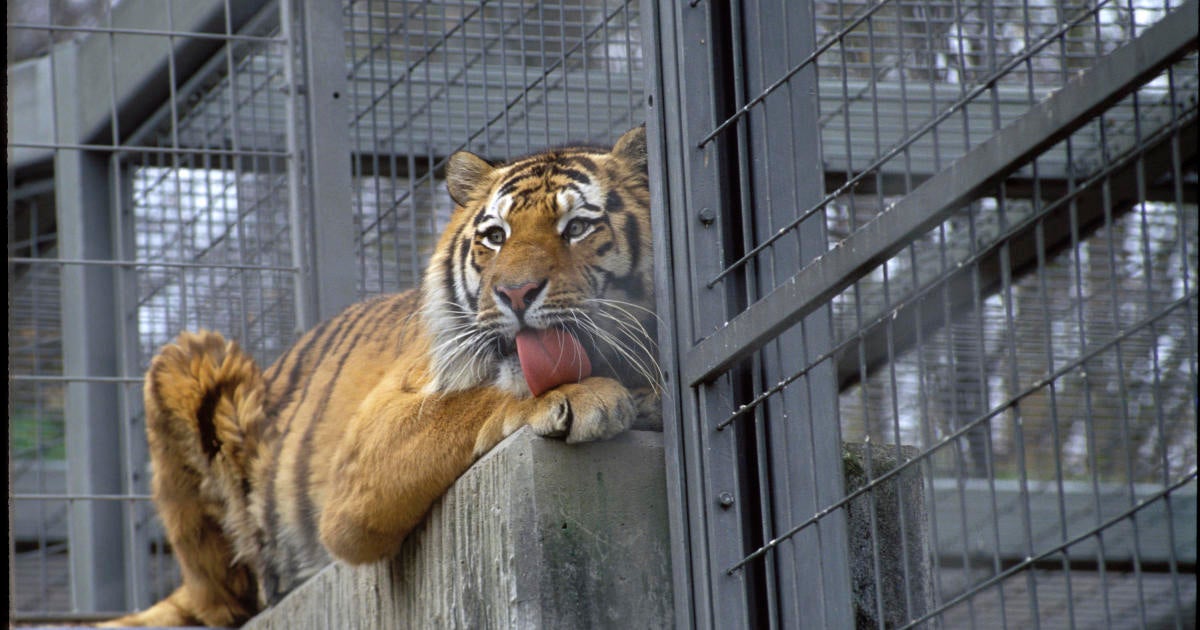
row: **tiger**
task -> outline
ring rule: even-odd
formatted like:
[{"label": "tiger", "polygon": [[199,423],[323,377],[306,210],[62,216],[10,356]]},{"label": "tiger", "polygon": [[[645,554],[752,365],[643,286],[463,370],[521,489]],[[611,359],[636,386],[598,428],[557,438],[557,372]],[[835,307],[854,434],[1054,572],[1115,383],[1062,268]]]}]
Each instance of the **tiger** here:
[{"label": "tiger", "polygon": [[[263,372],[238,344],[212,331],[183,332],[152,359],[144,383],[145,422],[152,470],[152,495],[183,582],[164,600],[102,626],[239,626],[335,559],[356,565],[391,558],[440,496],[480,457],[520,427],[573,443],[607,439],[633,426],[661,428],[659,372],[656,362],[646,136],[644,126],[627,131],[612,146],[566,146],[497,164],[464,150],[447,158],[444,177],[454,209],[416,289],[359,302],[310,330]],[[547,338],[552,330],[585,352],[588,369],[533,390],[520,347],[522,335]]]}]

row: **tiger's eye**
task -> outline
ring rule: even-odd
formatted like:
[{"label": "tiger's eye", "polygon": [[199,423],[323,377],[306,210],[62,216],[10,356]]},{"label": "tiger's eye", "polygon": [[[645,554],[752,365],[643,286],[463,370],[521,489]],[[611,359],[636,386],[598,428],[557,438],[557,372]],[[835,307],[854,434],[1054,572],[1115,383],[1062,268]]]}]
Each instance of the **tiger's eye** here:
[{"label": "tiger's eye", "polygon": [[490,245],[498,246],[502,245],[506,239],[505,231],[501,227],[495,226],[483,233],[483,237]]},{"label": "tiger's eye", "polygon": [[572,219],[567,225],[564,230],[564,236],[570,239],[578,238],[586,232],[589,225],[586,221],[579,219]]}]

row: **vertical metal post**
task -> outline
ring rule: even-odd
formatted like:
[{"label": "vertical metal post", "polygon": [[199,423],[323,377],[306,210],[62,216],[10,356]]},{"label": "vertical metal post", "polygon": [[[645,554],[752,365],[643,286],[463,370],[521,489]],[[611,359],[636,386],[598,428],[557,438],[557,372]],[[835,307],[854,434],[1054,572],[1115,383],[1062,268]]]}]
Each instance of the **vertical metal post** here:
[{"label": "vertical metal post", "polygon": [[[308,189],[302,192],[308,208],[307,219],[302,229],[308,241],[307,258],[301,265],[309,267],[315,287],[309,307],[318,320],[329,318],[357,299],[357,279],[351,187],[351,158],[347,104],[349,100],[342,3],[319,0],[297,0],[300,39],[291,41],[297,44],[303,61],[302,77],[298,85],[305,109],[303,141],[300,145],[307,170]],[[304,329],[317,322],[301,320],[297,323]]]},{"label": "vertical metal post", "polygon": [[[123,494],[149,494],[149,457],[142,418],[142,386],[137,382],[124,382],[119,385],[119,422],[122,458],[125,462]],[[153,520],[145,517],[154,509],[152,504],[142,501],[129,501],[122,504],[125,532],[127,607],[142,608],[152,603],[148,580],[150,569],[150,537]],[[141,376],[138,290],[138,269],[134,267],[115,267],[114,307],[116,316],[114,335],[117,353],[118,375],[127,378]],[[117,153],[110,157],[111,210],[114,258],[121,261],[136,261],[136,225],[134,213],[132,167]]]},{"label": "vertical metal post", "polygon": [[293,9],[293,0],[281,0],[278,4],[281,37],[286,43],[282,56],[285,85],[284,106],[287,159],[287,190],[289,235],[292,263],[296,268],[293,285],[294,289],[295,324],[297,334],[314,326],[318,322],[316,288],[309,252],[311,246],[307,227],[308,204],[304,194],[302,151],[304,144],[305,108],[301,102],[304,89],[301,83],[303,77],[296,60],[302,45],[298,40],[298,20]]},{"label": "vertical metal post", "polygon": [[697,141],[716,125],[714,61],[720,54],[714,41],[714,19],[707,4],[674,3],[643,14],[656,16],[658,32],[647,34],[646,41],[659,41],[660,74],[655,89],[662,114],[651,117],[652,145],[659,144],[662,157],[650,174],[656,200],[670,208],[656,214],[656,233],[661,234],[668,222],[671,252],[656,251],[657,280],[672,287],[670,292],[658,291],[660,314],[671,325],[661,333],[672,352],[667,358],[668,395],[666,436],[671,465],[680,467],[679,479],[672,479],[682,492],[673,508],[673,539],[678,624],[700,628],[746,627],[751,617],[744,571],[725,571],[743,557],[743,504],[724,498],[735,496],[741,486],[738,436],[735,431],[718,431],[714,427],[733,396],[733,382],[727,375],[693,389],[682,378],[679,358],[695,340],[718,328],[729,314],[726,286],[706,287],[706,281],[721,271],[724,219],[728,216],[719,182],[724,161],[715,146],[700,148]]},{"label": "vertical metal post", "polygon": [[[845,496],[835,363],[831,359],[814,366],[813,360],[831,350],[832,310],[828,302],[762,349],[764,383],[776,383],[804,369],[806,375],[768,401],[765,427],[772,473],[771,498],[776,531],[786,531]],[[813,207],[824,195],[823,171],[804,167],[805,162],[821,155],[816,64],[807,64],[740,122],[747,143],[741,161],[748,166],[751,207],[756,244],[773,236],[802,209]],[[775,548],[781,595],[780,625],[789,628],[847,627],[854,624],[845,510],[836,510],[794,536],[790,544]],[[746,0],[743,33],[746,65],[742,71],[747,92],[742,98],[757,96],[816,50],[813,8],[810,3],[775,3]],[[823,211],[800,223],[796,237],[782,238],[757,258],[758,296],[767,294],[828,248]]]},{"label": "vertical metal post", "polygon": [[650,160],[649,176],[650,182],[656,295],[657,299],[659,354],[664,374],[663,404],[665,457],[675,626],[679,628],[701,628],[701,620],[696,609],[695,574],[704,574],[701,567],[693,568],[693,534],[689,525],[689,464],[693,465],[684,441],[689,432],[682,427],[685,417],[679,366],[681,346],[691,337],[687,320],[677,322],[679,303],[675,279],[675,250],[686,251],[683,241],[683,230],[676,227],[681,222],[666,210],[674,204],[680,204],[682,183],[667,173],[680,172],[677,108],[665,104],[678,102],[676,39],[672,9],[654,0],[642,0],[640,11],[646,70],[646,117],[648,154],[659,158]]},{"label": "vertical metal post", "polygon": [[[73,264],[64,266],[61,271],[63,356],[64,374],[74,380],[67,383],[65,405],[68,494],[76,497],[121,493],[120,421],[117,384],[89,381],[88,377],[112,377],[118,374],[113,273],[111,268]],[[55,188],[59,252],[61,258],[80,260],[109,260],[113,258],[111,193],[107,155],[75,149],[57,149],[54,157]],[[70,502],[69,529],[72,591],[79,611],[117,611],[125,608],[125,582],[122,576],[124,542],[121,533],[121,505],[116,502],[78,498]],[[53,56],[57,144],[81,144],[88,141],[81,128],[80,101],[69,96],[78,93],[85,77],[79,76],[76,44],[56,45]]]},{"label": "vertical metal post", "polygon": [[[809,365],[830,348],[831,312],[826,305],[757,355],[768,383],[805,369],[806,375],[768,405],[767,439],[738,427],[720,428],[739,392],[739,368],[691,387],[678,371],[693,344],[720,329],[735,313],[737,300],[768,292],[827,248],[822,214],[797,229],[797,237],[759,258],[751,269],[716,282],[740,228],[761,242],[823,196],[822,172],[803,165],[819,153],[815,68],[801,70],[761,108],[712,142],[700,143],[721,121],[731,103],[759,93],[816,47],[811,8],[793,5],[766,7],[747,2],[745,23],[723,14],[725,5],[693,2],[646,9],[642,17],[652,19],[644,39],[660,46],[649,54],[659,75],[652,77],[651,95],[659,99],[660,112],[650,115],[651,144],[661,157],[650,173],[654,200],[669,208],[655,214],[660,315],[663,319],[664,356],[672,397],[665,409],[669,464],[678,471],[670,479],[679,491],[672,507],[677,622],[692,627],[745,627],[774,622],[783,627],[839,627],[853,623],[845,515],[836,510],[774,550],[766,580],[741,564],[755,533],[746,529],[755,519],[774,518],[774,532],[791,528],[844,497],[834,364]],[[770,478],[776,481],[757,507],[750,487],[766,478],[746,458],[755,453],[771,465]],[[760,611],[776,600],[781,610]],[[738,182],[744,195],[733,199]],[[660,249],[669,236],[669,251]]]}]

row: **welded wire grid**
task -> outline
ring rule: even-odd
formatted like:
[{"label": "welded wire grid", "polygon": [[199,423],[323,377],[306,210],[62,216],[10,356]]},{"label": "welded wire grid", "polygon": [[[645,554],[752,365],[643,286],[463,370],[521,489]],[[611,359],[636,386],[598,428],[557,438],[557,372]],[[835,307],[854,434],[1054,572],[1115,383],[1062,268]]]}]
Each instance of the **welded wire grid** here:
[{"label": "welded wire grid", "polygon": [[[131,176],[131,204],[137,218],[136,243],[138,259],[163,263],[147,267],[139,278],[139,331],[144,362],[181,330],[213,329],[235,339],[265,366],[292,343],[296,334],[289,193],[287,122],[283,115],[286,87],[283,43],[235,45],[190,80],[190,90],[174,99],[183,103],[177,108],[164,108],[161,120],[122,152]],[[169,152],[139,152],[137,144],[172,148]],[[252,35],[278,38],[278,25]]]},{"label": "welded wire grid", "polygon": [[[1020,165],[880,266],[868,271],[833,300],[832,351],[803,359],[804,368],[731,405],[717,426],[759,426],[770,400],[804,394],[805,376],[833,360],[840,388],[837,411],[844,441],[915,448],[896,453],[903,467],[866,454],[866,481],[807,520],[779,527],[763,506],[761,542],[747,545],[745,558],[728,570],[754,572],[793,537],[837,512],[868,500],[871,538],[864,598],[856,591],[857,623],[871,627],[935,624],[941,627],[1192,627],[1195,602],[1197,239],[1196,170],[1197,57],[1195,52],[1150,78],[1059,143]],[[763,273],[801,238],[794,230],[810,217],[823,217],[834,248],[931,177],[1169,13],[1174,3],[894,2],[816,4],[818,52],[735,105],[733,116],[713,129],[700,146],[753,122],[761,109],[787,100],[786,84],[811,64],[817,68],[826,195],[728,265],[710,284],[777,288],[791,275]],[[882,513],[899,514],[899,535],[888,540]],[[903,545],[903,563],[886,561],[889,545]],[[932,574],[932,595],[924,595],[922,564]],[[898,580],[905,588],[889,600],[889,582]]]},{"label": "welded wire grid", "polygon": [[[20,492],[43,494],[65,494],[63,383],[31,381],[21,387],[10,386],[10,471],[13,487]],[[9,372],[33,375],[58,375],[62,373],[59,282],[58,268],[50,265],[9,265]],[[17,506],[10,519],[10,553],[15,565],[15,580],[26,586],[16,592],[21,596],[35,594],[64,609],[66,604],[65,561],[66,501],[36,501]],[[55,257],[56,246],[53,234],[53,195],[47,185],[16,188],[10,180],[8,200],[8,255],[35,259]]]},{"label": "welded wire grid", "polygon": [[345,4],[347,56],[350,67],[350,131],[354,156],[354,200],[361,294],[374,294],[416,286],[430,252],[453,207],[440,176],[448,156],[463,148],[498,162],[553,146],[580,143],[609,145],[626,130],[642,123],[643,65],[637,0],[565,0],[561,2],[465,1],[428,2],[366,0]]},{"label": "welded wire grid", "polygon": [[[271,11],[250,20],[240,32],[232,31],[230,6],[224,5],[225,33],[195,32],[176,25],[178,5],[165,2],[155,24],[129,29],[120,8],[106,7],[102,17],[79,24],[60,23],[53,10],[38,24],[10,23],[9,33],[39,32],[52,42],[97,40],[121,47],[135,33],[141,52],[166,60],[165,101],[132,129],[121,128],[117,102],[124,96],[114,85],[120,61],[111,56],[107,76],[88,79],[109,82],[110,102],[92,105],[110,120],[95,139],[53,138],[9,143],[9,151],[87,152],[105,162],[106,193],[90,200],[90,212],[107,213],[113,241],[111,258],[64,257],[58,244],[53,177],[34,165],[32,175],[9,169],[9,339],[12,500],[10,616],[17,620],[100,617],[121,612],[121,603],[96,611],[81,607],[78,587],[95,588],[96,574],[126,585],[124,608],[143,608],[173,590],[180,580],[149,499],[147,458],[141,409],[141,375],[158,348],[183,330],[212,329],[227,333],[266,365],[295,338],[294,277],[290,231],[284,79],[286,45]],[[120,491],[106,493],[67,491],[74,463],[66,445],[72,425],[64,406],[70,383],[115,390],[119,419]],[[116,314],[99,312],[87,330],[76,331],[76,339],[92,336],[114,339],[119,358],[100,373],[75,373],[64,367],[63,308],[89,308],[61,291],[60,276],[71,267],[104,271],[117,280]],[[115,531],[94,532],[100,545],[124,547],[122,562],[86,577],[72,576],[72,506],[115,502],[123,507],[123,524]],[[215,52],[186,78],[177,67],[178,43],[197,40],[214,43]],[[52,55],[46,59],[52,83],[64,63]],[[61,108],[49,103],[57,122]]]},{"label": "welded wire grid", "polygon": [[[52,181],[20,198],[10,196],[10,325],[13,414],[16,519],[14,600],[16,618],[83,617],[70,590],[68,505],[95,497],[67,495],[66,483],[64,378],[117,388],[128,426],[120,503],[127,506],[126,546],[149,549],[141,559],[127,558],[135,585],[129,607],[143,607],[178,583],[149,502],[140,410],[140,376],[155,351],[181,330],[203,328],[221,331],[251,352],[265,366],[297,336],[295,222],[310,211],[300,198],[304,158],[294,159],[296,129],[304,126],[302,63],[280,27],[279,6],[266,3],[236,31],[231,27],[236,6],[224,3],[225,33],[193,33],[172,22],[174,5],[166,3],[159,22],[128,30],[110,7],[101,18],[68,25],[52,13],[37,24],[9,23],[9,33],[50,33],[53,39],[139,37],[141,52],[167,60],[165,102],[132,129],[111,128],[107,140],[9,142],[19,149],[65,151],[84,149],[108,156],[115,240],[113,260],[72,260],[69,265],[110,270],[122,279],[121,327],[87,334],[117,335],[126,357],[117,376],[64,373],[59,328],[62,298],[57,279],[63,265],[56,247]],[[437,234],[453,209],[440,176],[447,156],[464,147],[495,161],[569,143],[611,144],[622,132],[641,123],[642,57],[637,1],[581,0],[559,2],[347,2],[343,6],[353,184],[360,294],[374,294],[416,286]],[[219,43],[221,48],[184,73],[179,45],[190,40]]]}]

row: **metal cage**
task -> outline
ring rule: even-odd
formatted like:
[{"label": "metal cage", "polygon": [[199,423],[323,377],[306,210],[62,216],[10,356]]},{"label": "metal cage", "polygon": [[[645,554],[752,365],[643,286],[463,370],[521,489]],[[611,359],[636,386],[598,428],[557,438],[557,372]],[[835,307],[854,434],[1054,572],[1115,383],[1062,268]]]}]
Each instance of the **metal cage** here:
[{"label": "metal cage", "polygon": [[97,619],[148,605],[175,588],[179,579],[148,497],[148,474],[141,414],[141,374],[158,348],[184,329],[209,328],[236,339],[266,366],[304,330],[361,297],[413,287],[452,206],[439,175],[447,156],[464,147],[497,161],[568,142],[609,142],[644,120],[642,45],[638,3],[618,0],[507,1],[348,1],[120,0],[81,15],[65,3],[36,3],[42,10],[10,11],[8,34],[36,54],[9,64],[9,358],[11,620]]},{"label": "metal cage", "polygon": [[666,425],[673,510],[677,622],[684,627],[1195,627],[1197,235],[1196,178],[1197,53],[1196,3],[858,1],[785,3],[732,0],[672,3],[647,16],[660,43],[651,64],[657,163],[660,254],[661,314],[674,334],[664,354],[674,395]]},{"label": "metal cage", "polygon": [[8,35],[35,53],[9,63],[9,234],[10,621],[91,620],[146,606],[173,589],[179,579],[150,502],[141,410],[141,375],[157,348],[185,328],[220,329],[267,365],[303,331],[358,298],[413,287],[451,207],[440,176],[447,156],[462,147],[498,160],[573,141],[608,142],[644,120],[649,129],[676,626],[713,627],[1195,627],[1197,383],[1197,1],[721,0],[348,0],[119,0],[82,16],[72,3],[34,3],[43,13],[9,12]]}]

